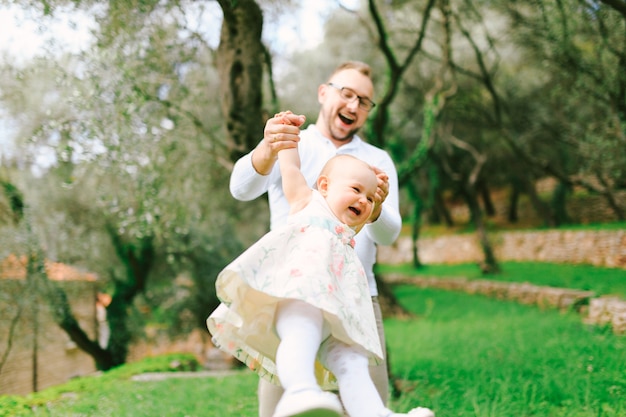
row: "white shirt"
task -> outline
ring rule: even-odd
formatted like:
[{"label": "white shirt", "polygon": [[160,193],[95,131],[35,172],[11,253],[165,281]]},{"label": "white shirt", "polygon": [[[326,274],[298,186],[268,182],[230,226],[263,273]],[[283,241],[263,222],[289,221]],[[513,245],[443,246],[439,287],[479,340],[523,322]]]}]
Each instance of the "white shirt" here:
[{"label": "white shirt", "polygon": [[[371,296],[378,295],[373,269],[376,258],[376,245],[391,245],[399,235],[401,227],[401,217],[399,211],[399,200],[397,172],[392,160],[387,152],[365,142],[355,135],[351,141],[337,148],[330,140],[322,135],[313,123],[301,132],[298,147],[301,163],[301,170],[309,186],[313,187],[325,163],[335,154],[350,154],[385,172],[389,178],[389,191],[379,218],[373,223],[366,225],[355,237],[355,249],[367,275]],[[264,176],[257,173],[252,164],[251,152],[237,161],[231,174],[230,183],[230,191],[234,198],[243,201],[253,200],[267,191],[271,216],[270,227],[274,228],[285,223],[289,212],[289,205],[283,193],[279,166],[277,162],[268,176]]]}]

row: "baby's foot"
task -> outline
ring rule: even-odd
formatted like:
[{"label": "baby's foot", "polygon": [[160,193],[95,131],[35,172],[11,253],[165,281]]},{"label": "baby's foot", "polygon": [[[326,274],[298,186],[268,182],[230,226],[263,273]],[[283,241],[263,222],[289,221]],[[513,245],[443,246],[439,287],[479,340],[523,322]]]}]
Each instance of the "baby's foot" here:
[{"label": "baby's foot", "polygon": [[404,416],[409,417],[436,417],[433,411],[427,408],[422,407],[418,407],[411,410],[407,413],[395,413],[388,410],[388,414],[385,414],[384,417],[400,417]]},{"label": "baby's foot", "polygon": [[402,416],[415,417],[435,417],[435,415],[433,411],[427,408],[422,407],[418,407],[411,410],[407,413],[395,413],[390,416],[393,417],[398,417]]},{"label": "baby's foot", "polygon": [[275,412],[273,417],[343,417],[343,408],[337,396],[331,393],[313,389],[308,389],[295,392],[285,392],[277,405]]}]

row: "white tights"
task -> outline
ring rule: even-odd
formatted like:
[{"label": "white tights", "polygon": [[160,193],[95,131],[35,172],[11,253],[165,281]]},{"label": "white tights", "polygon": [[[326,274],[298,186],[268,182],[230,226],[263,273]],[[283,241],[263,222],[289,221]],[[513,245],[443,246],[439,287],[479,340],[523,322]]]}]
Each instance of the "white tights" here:
[{"label": "white tights", "polygon": [[330,336],[324,325],[323,313],[317,308],[300,300],[284,300],[279,305],[276,317],[276,330],[281,340],[276,355],[277,374],[286,393],[308,389],[320,389],[314,376],[314,364],[319,350],[320,361],[337,377],[341,399],[345,409],[350,416],[367,417],[385,416],[391,413],[384,405],[370,377],[367,358],[361,351]]}]

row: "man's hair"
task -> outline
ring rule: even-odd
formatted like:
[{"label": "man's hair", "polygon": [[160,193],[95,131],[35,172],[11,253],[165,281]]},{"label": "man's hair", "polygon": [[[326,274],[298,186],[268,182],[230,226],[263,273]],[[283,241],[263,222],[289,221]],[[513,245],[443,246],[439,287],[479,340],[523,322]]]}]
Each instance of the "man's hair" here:
[{"label": "man's hair", "polygon": [[341,71],[351,69],[357,70],[357,71],[371,79],[372,79],[372,72],[371,67],[367,64],[363,62],[359,61],[346,61],[335,68],[335,70],[331,74],[330,78],[335,74]]}]

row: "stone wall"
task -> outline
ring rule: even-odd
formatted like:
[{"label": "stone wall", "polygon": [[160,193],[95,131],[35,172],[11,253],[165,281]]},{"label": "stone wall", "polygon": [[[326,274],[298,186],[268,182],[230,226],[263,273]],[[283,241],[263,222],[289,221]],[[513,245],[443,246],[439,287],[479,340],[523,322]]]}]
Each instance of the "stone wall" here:
[{"label": "stone wall", "polygon": [[610,326],[615,333],[622,334],[626,334],[626,301],[620,299],[616,297],[607,296],[607,297],[592,298],[589,303],[589,311],[585,321],[592,324],[603,325]]},{"label": "stone wall", "polygon": [[[504,261],[526,261],[580,264],[626,269],[626,230],[610,231],[584,231],[548,230],[546,231],[525,231],[492,233],[490,237],[497,259]],[[476,234],[463,234],[430,238],[422,238],[418,240],[418,254],[420,261],[426,264],[450,264],[479,262],[484,258]],[[393,246],[379,246],[378,261],[387,264],[399,264],[412,262],[412,243],[410,237],[400,237]]]},{"label": "stone wall", "polygon": [[[33,296],[26,291],[26,281],[22,279],[0,279],[0,361],[6,351],[8,355],[0,371],[0,395],[8,394],[23,395],[66,382],[72,378],[91,374],[96,371],[94,360],[75,345],[53,320],[46,301]],[[128,362],[136,361],[146,357],[171,353],[193,353],[201,364],[206,364],[210,359],[209,354],[219,355],[220,364],[228,364],[227,357],[212,351],[213,347],[208,330],[197,330],[182,339],[171,340],[164,331],[146,328],[147,338],[139,340],[129,346]],[[73,311],[81,326],[91,339],[97,339],[96,332],[103,329],[98,324],[97,283],[92,281],[64,281],[56,283],[66,291]]]},{"label": "stone wall", "polygon": [[[75,345],[53,320],[46,302],[31,292],[26,291],[26,281],[18,279],[0,279],[0,359],[5,359],[0,374],[0,394],[25,394],[64,382],[74,377],[90,374],[96,370],[93,359],[79,349]],[[97,286],[95,282],[89,281],[56,282],[67,292],[73,312],[82,327],[92,339],[97,331],[95,305]]]},{"label": "stone wall", "polygon": [[387,283],[402,283],[431,288],[465,292],[471,294],[479,294],[503,300],[514,301],[522,304],[535,305],[541,308],[553,308],[561,310],[573,309],[581,313],[585,322],[591,324],[608,326],[617,334],[626,334],[626,302],[616,297],[597,297],[594,292],[581,290],[534,285],[529,283],[515,283],[487,280],[470,280],[463,278],[448,278],[413,276],[409,276],[398,274],[389,274],[384,276]]},{"label": "stone wall", "polygon": [[[626,231],[570,231],[550,230],[546,231],[497,232],[490,236],[497,259],[501,261],[519,261],[581,264],[626,269]],[[594,293],[570,289],[537,286],[526,283],[510,283],[485,280],[447,279],[392,276],[385,276],[385,280],[391,282],[408,282],[415,285],[476,293],[527,304],[535,304],[542,307],[568,308],[583,304],[589,306],[581,310],[587,323],[610,326],[615,333],[626,334],[626,301],[613,297],[595,297]],[[425,264],[449,264],[479,262],[484,258],[475,233],[417,240],[420,261]],[[412,243],[410,238],[400,238],[393,246],[379,247],[378,261],[387,264],[412,263]]]}]

